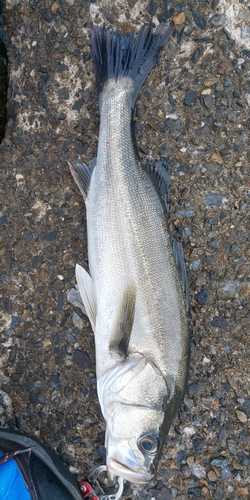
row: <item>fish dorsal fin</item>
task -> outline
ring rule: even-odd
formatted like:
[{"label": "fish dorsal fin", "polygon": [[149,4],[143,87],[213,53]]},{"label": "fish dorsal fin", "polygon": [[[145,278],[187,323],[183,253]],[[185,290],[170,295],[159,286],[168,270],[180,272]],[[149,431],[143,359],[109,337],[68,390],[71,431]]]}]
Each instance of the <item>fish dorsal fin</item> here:
[{"label": "fish dorsal fin", "polygon": [[[170,165],[165,159],[161,159],[156,162],[155,168],[152,161],[148,160],[143,163],[143,166],[150,176],[154,185],[155,186],[160,198],[163,205],[166,217],[168,220],[169,202],[170,178]],[[189,292],[187,271],[184,256],[182,242],[176,237],[174,236],[171,238],[173,254],[179,274],[186,304],[187,312],[189,309]]]},{"label": "fish dorsal fin", "polygon": [[87,196],[91,180],[91,177],[94,169],[96,165],[96,158],[95,158],[90,161],[88,167],[86,164],[82,163],[83,164],[75,163],[74,164],[69,163],[70,171],[85,201],[86,201]]},{"label": "fish dorsal fin", "polygon": [[76,307],[80,308],[83,313],[84,314],[88,317],[86,309],[82,301],[81,295],[80,294],[78,285],[75,285],[75,288],[72,288],[67,294],[67,298],[68,302],[69,302]]},{"label": "fish dorsal fin", "polygon": [[85,270],[84,268],[77,264],[76,265],[76,278],[78,285],[81,298],[85,308],[94,333],[95,330],[96,320],[96,301],[93,281],[90,276]]},{"label": "fish dorsal fin", "polygon": [[185,262],[182,242],[176,236],[172,236],[172,248],[174,257],[179,274],[181,282],[185,300],[186,304],[186,309],[188,312],[189,308],[189,291],[188,280],[186,264]]},{"label": "fish dorsal fin", "polygon": [[109,346],[110,350],[126,359],[128,352],[128,348],[132,329],[134,320],[135,308],[136,294],[136,290],[134,284],[130,284],[126,286],[126,287],[120,299],[111,331]]},{"label": "fish dorsal fin", "polygon": [[154,185],[164,206],[166,212],[168,213],[169,207],[169,200],[170,178],[170,166],[166,159],[161,159],[156,162],[155,167],[154,166],[152,160],[148,160],[143,163],[144,168],[149,174]]}]

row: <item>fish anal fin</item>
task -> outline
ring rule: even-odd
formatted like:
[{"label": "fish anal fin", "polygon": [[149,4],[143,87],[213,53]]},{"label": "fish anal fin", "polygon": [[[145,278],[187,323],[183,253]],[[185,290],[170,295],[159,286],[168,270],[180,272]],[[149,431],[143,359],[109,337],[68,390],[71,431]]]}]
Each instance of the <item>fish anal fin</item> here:
[{"label": "fish anal fin", "polygon": [[109,345],[110,350],[115,354],[117,354],[125,359],[127,357],[132,328],[133,326],[135,310],[136,294],[136,290],[134,284],[130,284],[126,286],[126,287],[121,297],[119,302],[111,332],[110,340]]},{"label": "fish anal fin", "polygon": [[161,159],[156,161],[155,167],[152,160],[148,160],[143,162],[143,166],[148,173],[157,191],[163,205],[166,213],[168,213],[169,207],[169,200],[170,178],[170,166],[166,159],[161,158]]},{"label": "fish anal fin", "polygon": [[96,158],[95,158],[90,161],[88,167],[85,163],[79,164],[81,163],[76,163],[72,164],[68,162],[69,163],[70,171],[85,201],[86,201],[87,196],[91,180],[91,177],[96,164]]},{"label": "fish anal fin", "polygon": [[182,287],[186,304],[186,308],[188,312],[189,309],[189,289],[187,271],[186,265],[184,257],[183,246],[181,241],[177,236],[173,235],[172,238],[172,248],[174,257],[179,274]]},{"label": "fish anal fin", "polygon": [[93,281],[90,276],[84,268],[77,264],[76,265],[76,277],[79,289],[79,291],[83,304],[85,308],[94,333],[95,330],[96,320],[96,301]]}]

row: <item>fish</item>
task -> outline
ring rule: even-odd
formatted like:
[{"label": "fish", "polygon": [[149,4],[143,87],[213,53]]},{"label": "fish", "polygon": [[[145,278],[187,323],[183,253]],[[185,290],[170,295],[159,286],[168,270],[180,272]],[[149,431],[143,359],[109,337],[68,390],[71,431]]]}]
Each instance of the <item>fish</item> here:
[{"label": "fish", "polygon": [[160,158],[154,164],[140,160],[135,140],[133,116],[137,97],[142,85],[156,63],[172,32],[172,26],[162,23],[154,30],[151,22],[148,26],[142,26],[136,35],[132,32],[122,35],[104,28],[94,27],[91,36],[92,55],[98,91],[100,122],[97,157],[88,164],[70,163],[70,170],[86,204],[89,272],[77,263],[76,268],[77,289],[69,295],[69,300],[81,307],[89,319],[95,336],[97,391],[102,413],[106,423],[105,441],[107,470],[110,476],[119,476],[133,483],[144,483],[150,481],[155,475],[171,423],[182,401],[186,388],[189,363],[188,292],[188,281],[182,245],[178,238],[171,236],[168,223],[169,201],[170,167],[166,159]]}]

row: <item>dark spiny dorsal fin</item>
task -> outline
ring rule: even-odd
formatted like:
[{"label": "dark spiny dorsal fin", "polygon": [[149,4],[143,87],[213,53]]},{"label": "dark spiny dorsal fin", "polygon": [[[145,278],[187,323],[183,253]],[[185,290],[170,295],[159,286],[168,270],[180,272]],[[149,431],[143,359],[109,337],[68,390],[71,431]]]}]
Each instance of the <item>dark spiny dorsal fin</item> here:
[{"label": "dark spiny dorsal fin", "polygon": [[170,179],[170,166],[166,159],[161,159],[156,162],[155,167],[152,160],[147,160],[143,162],[143,166],[150,176],[153,183],[158,193],[167,215],[169,208],[169,201]]},{"label": "dark spiny dorsal fin", "polygon": [[95,158],[90,161],[88,167],[86,164],[82,163],[83,164],[75,163],[73,164],[69,163],[70,169],[70,171],[78,187],[85,201],[86,201],[87,196],[89,187],[90,186],[91,178],[93,171],[96,165],[96,158]]},{"label": "dark spiny dorsal fin", "polygon": [[130,338],[134,320],[135,307],[136,295],[136,290],[134,284],[130,284],[126,286],[126,287],[120,299],[118,307],[115,316],[114,322],[112,327],[109,345],[110,350],[117,354],[125,359],[127,357]]},{"label": "dark spiny dorsal fin", "polygon": [[178,269],[181,282],[185,300],[186,304],[186,308],[188,312],[189,309],[189,289],[187,271],[186,265],[184,257],[183,246],[181,240],[176,236],[172,236],[172,245],[173,253],[175,260],[177,268]]}]

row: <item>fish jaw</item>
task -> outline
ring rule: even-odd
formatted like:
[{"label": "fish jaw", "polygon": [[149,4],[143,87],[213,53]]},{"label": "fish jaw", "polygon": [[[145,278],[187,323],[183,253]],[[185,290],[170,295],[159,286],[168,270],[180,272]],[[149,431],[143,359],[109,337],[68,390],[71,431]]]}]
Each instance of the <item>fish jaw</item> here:
[{"label": "fish jaw", "polygon": [[123,479],[128,481],[132,483],[143,483],[151,481],[154,477],[154,474],[151,474],[147,472],[137,471],[130,468],[129,467],[127,468],[125,464],[117,461],[115,459],[111,458],[107,463],[107,469],[109,473],[123,478]]},{"label": "fish jaw", "polygon": [[107,458],[106,462],[107,466],[107,470],[109,474],[122,477],[122,478],[131,482],[132,483],[144,483],[149,481],[153,479],[154,475],[150,472],[149,472],[147,467],[141,465],[137,459],[133,451],[130,447],[129,444],[125,445],[118,443],[114,444],[107,427],[106,434]]}]

